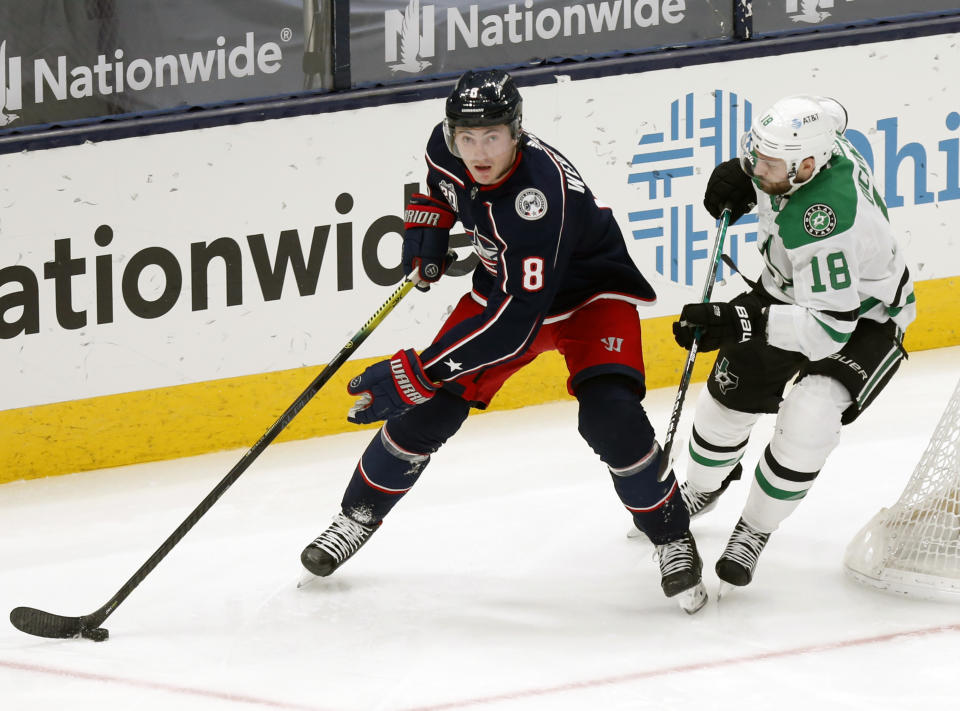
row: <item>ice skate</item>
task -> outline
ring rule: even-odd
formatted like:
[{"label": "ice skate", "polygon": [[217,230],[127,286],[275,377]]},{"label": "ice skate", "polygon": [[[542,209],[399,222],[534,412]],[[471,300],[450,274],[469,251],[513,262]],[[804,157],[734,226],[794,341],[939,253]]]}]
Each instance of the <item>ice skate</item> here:
[{"label": "ice skate", "polygon": [[662,576],[661,585],[665,595],[676,599],[680,607],[690,615],[698,611],[707,603],[707,594],[701,578],[702,561],[698,553],[694,539],[688,530],[680,539],[656,546],[656,552]]},{"label": "ice skate", "polygon": [[[362,525],[340,512],[329,527],[303,550],[301,557],[302,564],[311,574],[321,577],[328,576],[359,550],[369,539],[378,528],[380,523],[370,526]],[[298,587],[302,587],[310,578],[300,580]]]},{"label": "ice skate", "polygon": [[[741,518],[736,525],[723,553],[716,563],[715,569],[718,576],[722,581],[730,586],[745,586],[751,582],[761,552],[769,539],[770,534],[761,532],[748,524]],[[730,588],[721,587],[721,593]]]},{"label": "ice skate", "polygon": [[711,510],[715,507],[720,496],[729,486],[732,481],[740,479],[742,472],[742,464],[738,462],[731,472],[724,479],[719,488],[713,492],[700,490],[688,481],[680,483],[680,493],[691,518],[698,516]]}]

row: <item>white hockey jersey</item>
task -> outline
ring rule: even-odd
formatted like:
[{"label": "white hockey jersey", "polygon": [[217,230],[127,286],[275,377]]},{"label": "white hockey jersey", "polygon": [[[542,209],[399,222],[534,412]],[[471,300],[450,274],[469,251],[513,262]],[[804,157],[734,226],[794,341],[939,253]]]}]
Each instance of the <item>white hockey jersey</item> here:
[{"label": "white hockey jersey", "polygon": [[851,336],[860,317],[882,322],[892,319],[902,331],[916,318],[915,296],[909,270],[887,218],[887,211],[866,161],[843,136],[837,136],[833,156],[825,168],[788,197],[771,196],[758,190],[758,245],[765,263],[760,282],[770,295],[786,304],[770,306],[766,338],[772,346],[802,353],[812,360],[819,360],[840,350]]}]

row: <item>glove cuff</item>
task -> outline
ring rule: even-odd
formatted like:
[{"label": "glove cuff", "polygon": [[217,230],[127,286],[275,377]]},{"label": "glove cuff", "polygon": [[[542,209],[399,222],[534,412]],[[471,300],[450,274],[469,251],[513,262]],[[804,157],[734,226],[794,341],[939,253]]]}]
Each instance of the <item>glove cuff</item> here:
[{"label": "glove cuff", "polygon": [[396,390],[403,401],[411,406],[423,404],[431,398],[438,388],[426,375],[418,355],[411,349],[398,351],[390,360],[390,368]]},{"label": "glove cuff", "polygon": [[405,228],[428,227],[450,230],[457,220],[457,215],[445,202],[420,193],[415,193],[405,210],[404,217]]}]

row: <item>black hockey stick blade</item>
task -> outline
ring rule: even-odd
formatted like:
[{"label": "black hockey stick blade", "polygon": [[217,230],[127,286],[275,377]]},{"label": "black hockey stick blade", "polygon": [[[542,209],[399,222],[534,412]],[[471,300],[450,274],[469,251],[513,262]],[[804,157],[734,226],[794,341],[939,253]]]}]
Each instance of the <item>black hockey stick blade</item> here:
[{"label": "black hockey stick blade", "polygon": [[113,596],[109,601],[96,611],[83,617],[62,616],[28,607],[18,607],[11,611],[10,620],[14,627],[28,634],[49,638],[73,638],[82,637],[96,641],[104,641],[108,636],[108,631],[100,626],[166,556],[273,441],[329,380],[409,291],[414,287],[414,275],[410,274],[386,301],[345,345],[279,418],[241,458],[227,474]]},{"label": "black hockey stick blade", "polygon": [[14,627],[28,634],[41,637],[58,639],[83,637],[99,641],[105,640],[108,635],[107,630],[98,627],[105,617],[100,611],[91,615],[80,617],[72,617],[59,615],[28,607],[17,607],[10,612],[10,620]]}]

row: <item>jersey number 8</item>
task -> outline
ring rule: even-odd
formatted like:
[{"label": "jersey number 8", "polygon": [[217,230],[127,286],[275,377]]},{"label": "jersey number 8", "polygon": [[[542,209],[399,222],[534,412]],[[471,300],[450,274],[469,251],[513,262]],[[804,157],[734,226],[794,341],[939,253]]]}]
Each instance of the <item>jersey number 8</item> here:
[{"label": "jersey number 8", "polygon": [[543,284],[544,278],[543,274],[544,264],[543,259],[538,257],[528,257],[523,260],[523,275],[522,286],[527,291],[538,291],[543,288]]}]

